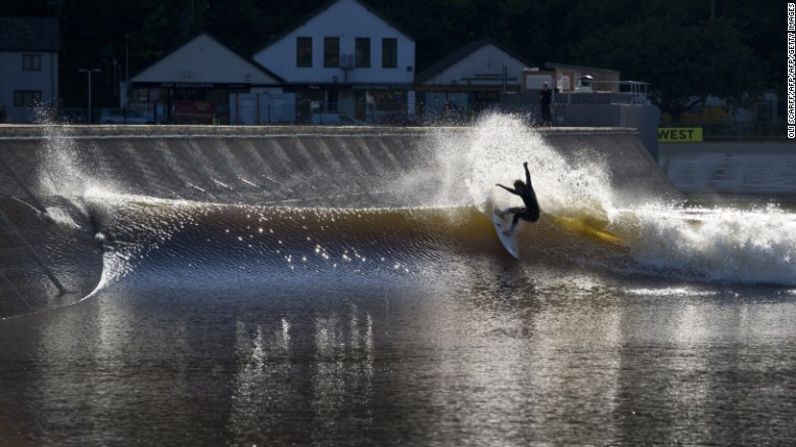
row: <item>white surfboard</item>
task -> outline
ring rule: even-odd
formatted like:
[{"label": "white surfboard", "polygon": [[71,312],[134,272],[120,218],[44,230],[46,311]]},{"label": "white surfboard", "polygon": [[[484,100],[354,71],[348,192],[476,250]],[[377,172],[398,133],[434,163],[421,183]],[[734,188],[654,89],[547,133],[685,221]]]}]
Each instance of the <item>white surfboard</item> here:
[{"label": "white surfboard", "polygon": [[514,232],[510,232],[513,215],[512,213],[506,213],[505,215],[501,215],[502,210],[496,207],[493,207],[492,214],[492,220],[497,234],[502,244],[508,253],[517,259],[519,259],[519,255],[516,238],[516,228]]}]

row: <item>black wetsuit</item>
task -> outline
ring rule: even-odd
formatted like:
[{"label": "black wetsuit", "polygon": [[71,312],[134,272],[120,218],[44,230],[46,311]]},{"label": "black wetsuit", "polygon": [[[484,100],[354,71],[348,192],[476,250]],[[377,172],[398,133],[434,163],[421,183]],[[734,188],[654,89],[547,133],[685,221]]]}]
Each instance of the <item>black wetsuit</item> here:
[{"label": "black wetsuit", "polygon": [[551,116],[550,107],[552,99],[552,90],[546,88],[539,91],[539,95],[542,117],[542,125],[547,126],[551,126]]},{"label": "black wetsuit", "polygon": [[514,231],[520,219],[531,222],[536,222],[539,218],[540,214],[540,210],[536,196],[533,188],[531,182],[530,174],[527,165],[527,161],[523,165],[525,170],[526,182],[518,180],[514,183],[515,187],[513,189],[500,184],[496,184],[511,193],[521,197],[525,207],[518,207],[510,208],[504,212],[514,213],[510,232]]}]

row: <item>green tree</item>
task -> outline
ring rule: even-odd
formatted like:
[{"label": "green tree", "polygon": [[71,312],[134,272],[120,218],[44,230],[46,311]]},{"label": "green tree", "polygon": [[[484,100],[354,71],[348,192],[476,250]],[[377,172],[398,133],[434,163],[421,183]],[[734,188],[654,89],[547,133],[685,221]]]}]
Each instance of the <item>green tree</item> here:
[{"label": "green tree", "polygon": [[760,93],[764,86],[764,77],[759,75],[765,68],[765,63],[753,55],[752,49],[744,43],[736,21],[731,18],[710,18],[707,11],[694,8],[687,2],[670,2],[666,8],[648,10],[644,15],[615,26],[607,27],[585,38],[573,51],[577,63],[598,65],[621,70],[624,78],[651,82],[651,99],[675,121],[685,112],[700,104],[710,95],[725,98],[737,104]]}]

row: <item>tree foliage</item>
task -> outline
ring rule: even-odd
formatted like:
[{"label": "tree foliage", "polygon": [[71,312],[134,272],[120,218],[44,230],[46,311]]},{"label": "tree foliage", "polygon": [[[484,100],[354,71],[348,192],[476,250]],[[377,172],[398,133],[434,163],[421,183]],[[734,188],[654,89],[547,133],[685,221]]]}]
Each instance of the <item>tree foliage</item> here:
[{"label": "tree foliage", "polygon": [[654,9],[647,15],[635,17],[625,23],[606,27],[586,37],[574,47],[573,56],[584,63],[621,69],[626,77],[650,82],[652,97],[659,107],[677,120],[681,114],[702,102],[711,94],[740,104],[746,97],[760,93],[765,85],[766,62],[753,55],[752,47],[745,44],[735,19],[726,17],[711,18],[708,12],[693,8],[690,2],[667,2],[666,8]]},{"label": "tree foliage", "polygon": [[[470,41],[491,37],[537,66],[549,61],[613,68],[622,72],[623,78],[650,82],[654,97],[662,109],[676,116],[707,95],[716,95],[739,102],[767,87],[779,87],[784,81],[784,24],[784,9],[775,2],[748,0],[543,0],[362,0],[416,39],[416,70],[420,70]],[[124,76],[125,44],[129,42],[130,72],[132,76],[198,33],[205,30],[242,55],[249,56],[323,4],[323,0],[85,0],[3,0],[3,15],[51,15],[60,17],[62,33],[61,72],[62,91],[66,105],[83,105],[86,81],[76,70],[81,67],[95,67],[104,70],[98,82],[97,102],[103,106],[118,102],[114,83]]]}]

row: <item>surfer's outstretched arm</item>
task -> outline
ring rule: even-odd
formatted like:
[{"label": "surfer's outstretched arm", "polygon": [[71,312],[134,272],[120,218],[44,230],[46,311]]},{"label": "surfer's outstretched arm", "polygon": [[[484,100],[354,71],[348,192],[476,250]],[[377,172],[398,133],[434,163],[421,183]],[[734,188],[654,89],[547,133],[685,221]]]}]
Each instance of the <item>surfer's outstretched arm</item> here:
[{"label": "surfer's outstretched arm", "polygon": [[514,189],[507,187],[501,184],[496,184],[496,186],[498,186],[506,190],[511,193],[516,195],[520,195],[520,193]]},{"label": "surfer's outstretched arm", "polygon": [[526,181],[526,185],[529,187],[531,187],[531,177],[528,168],[528,162],[524,162],[523,164],[525,172]]}]

